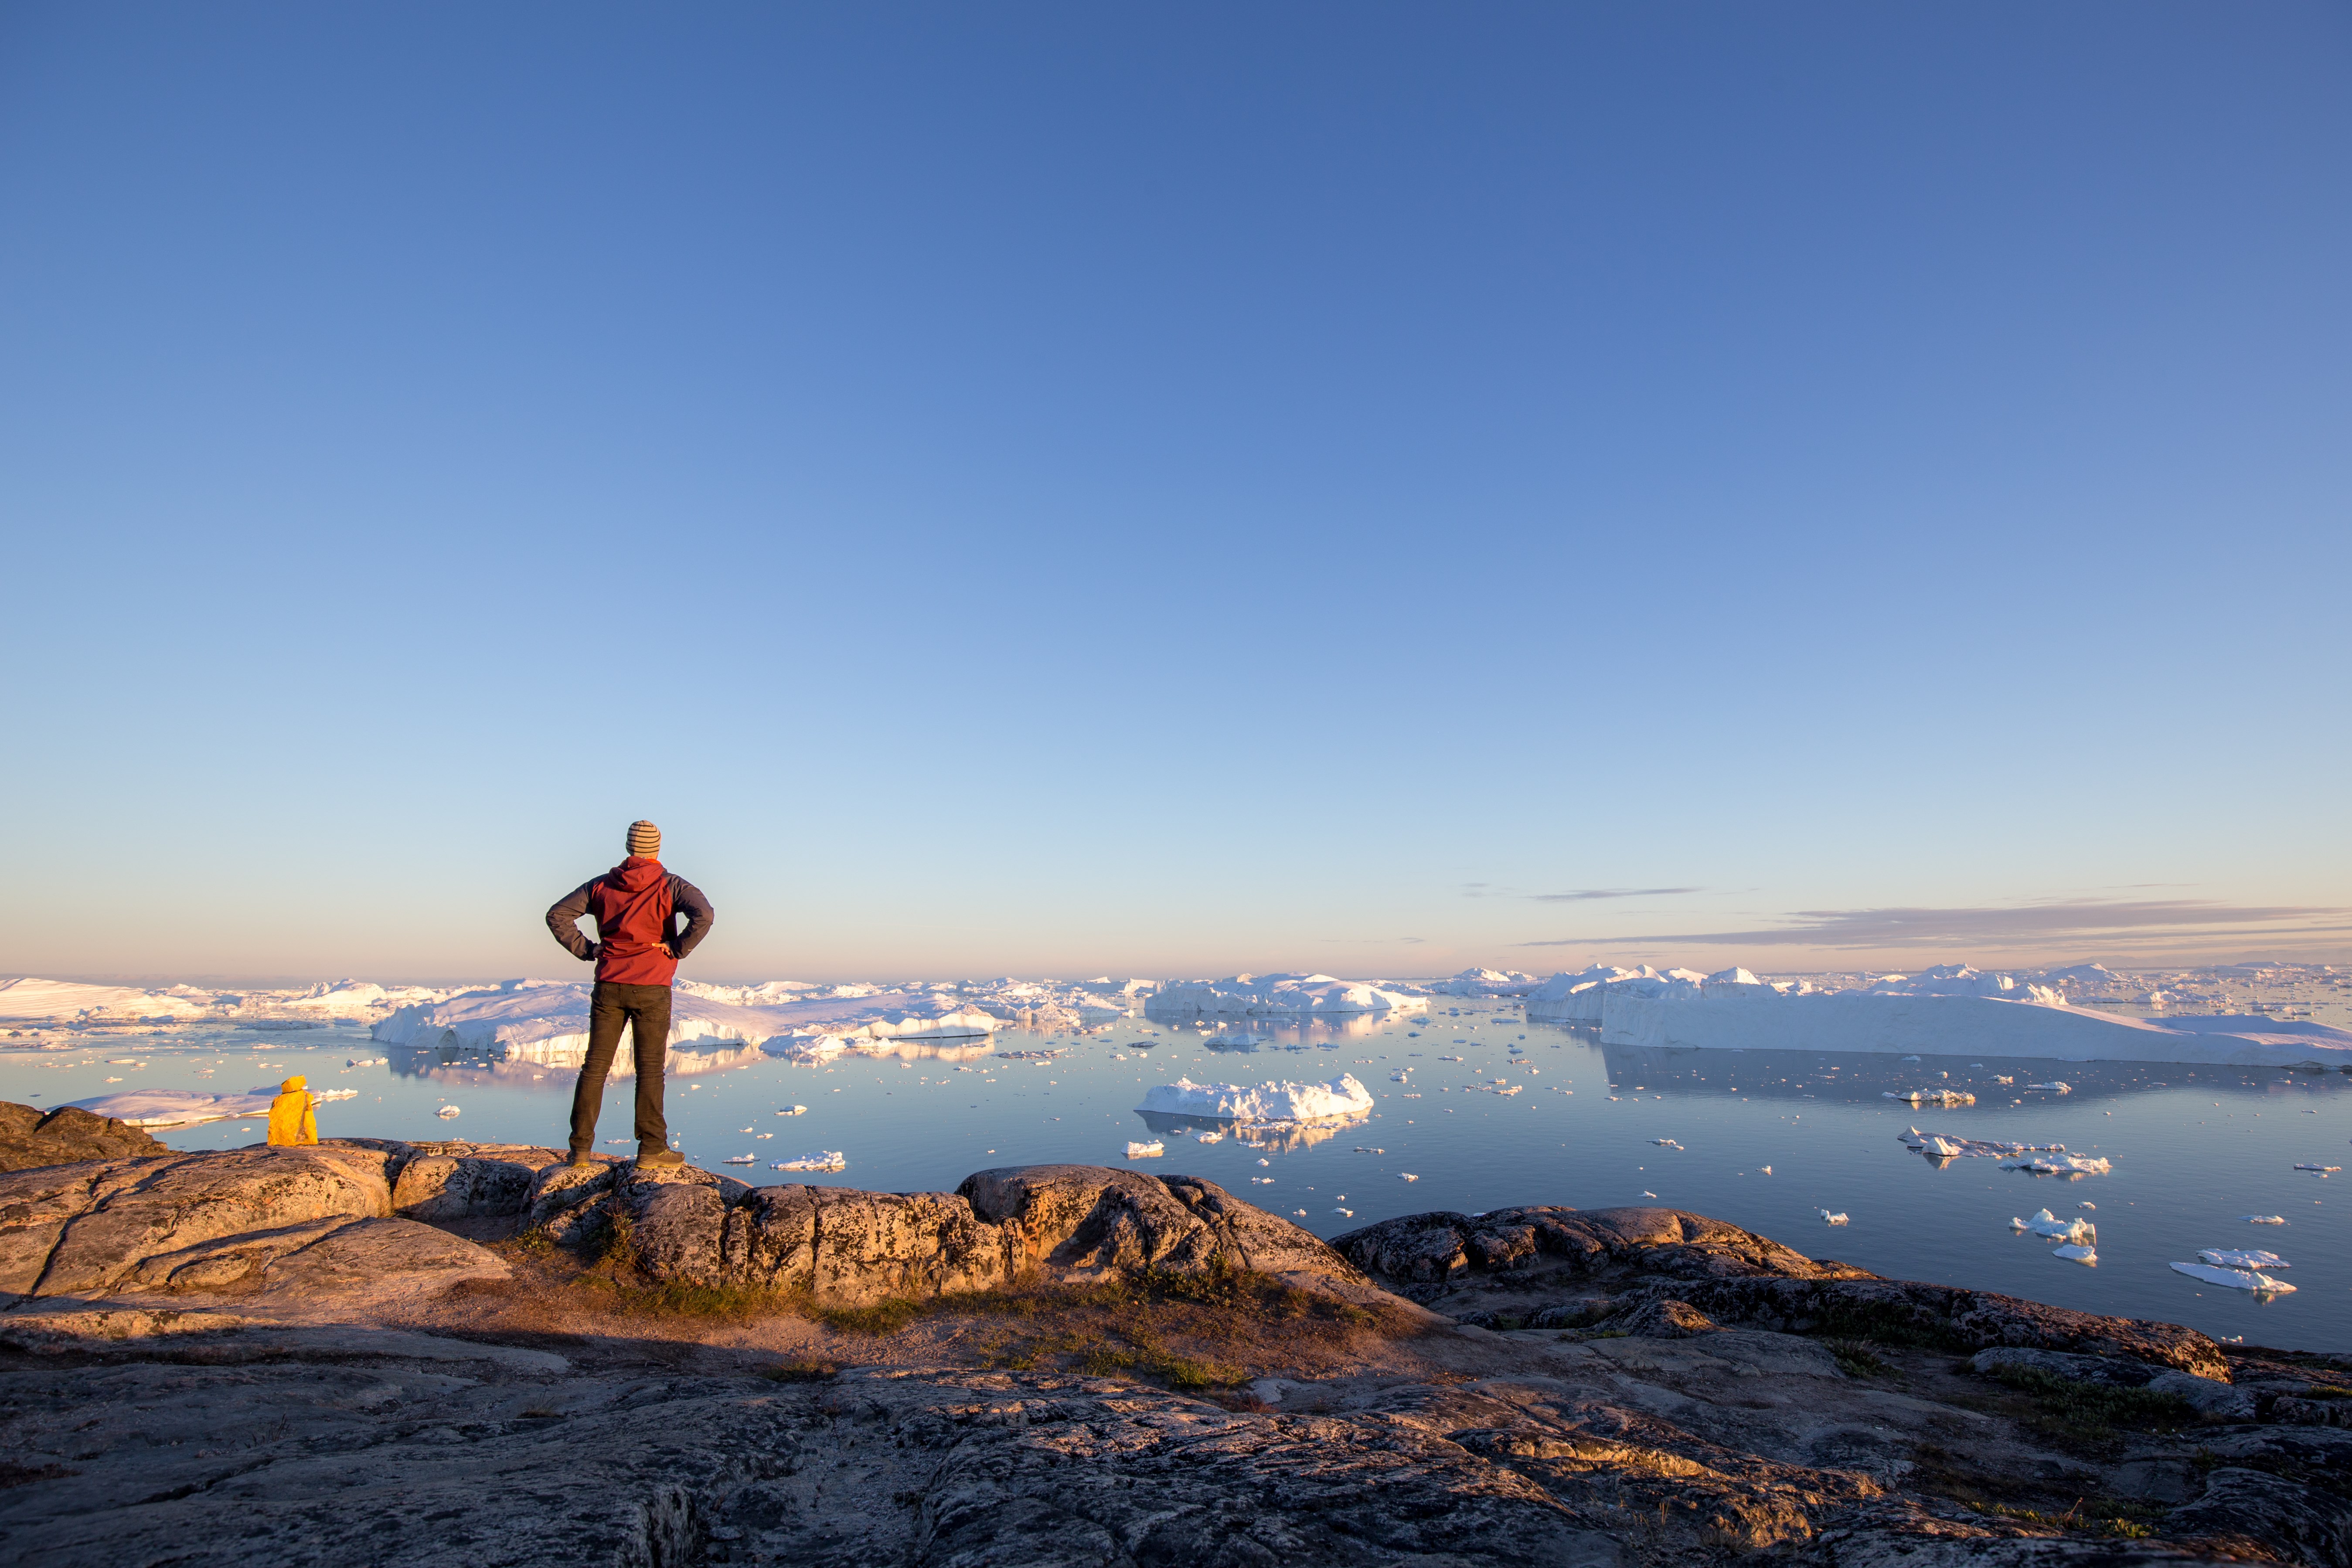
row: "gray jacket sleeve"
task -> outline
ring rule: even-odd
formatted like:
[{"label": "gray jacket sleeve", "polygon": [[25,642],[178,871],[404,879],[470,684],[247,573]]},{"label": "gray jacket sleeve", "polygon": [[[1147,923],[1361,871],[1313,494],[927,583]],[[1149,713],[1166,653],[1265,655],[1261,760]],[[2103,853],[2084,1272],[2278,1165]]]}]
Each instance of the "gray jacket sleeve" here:
[{"label": "gray jacket sleeve", "polygon": [[715,910],[703,892],[681,878],[672,874],[670,879],[673,910],[685,912],[689,918],[686,931],[673,940],[672,950],[681,961],[703,940],[714,923]]},{"label": "gray jacket sleeve", "polygon": [[592,889],[595,884],[593,879],[550,908],[546,915],[547,923],[556,941],[575,957],[583,961],[593,961],[598,948],[582,933],[576,922],[587,913]]}]

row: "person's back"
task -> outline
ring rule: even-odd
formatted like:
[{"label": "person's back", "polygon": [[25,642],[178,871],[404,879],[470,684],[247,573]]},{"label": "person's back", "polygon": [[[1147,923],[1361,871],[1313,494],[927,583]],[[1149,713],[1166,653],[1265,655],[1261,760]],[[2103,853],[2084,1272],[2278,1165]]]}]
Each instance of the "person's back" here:
[{"label": "person's back", "polygon": [[[671,988],[677,965],[707,934],[715,919],[710,902],[691,884],[665,869],[660,861],[660,835],[654,824],[640,819],[627,830],[628,857],[611,870],[583,884],[548,910],[547,924],[564,949],[596,964],[588,1051],[575,1087],[570,1142],[572,1163],[590,1163],[604,1085],[625,1023],[631,1032],[636,1077],[635,1127],[640,1164],[682,1164],[683,1160],[669,1149],[663,1109],[663,1074],[671,1009]],[[597,920],[598,940],[591,943],[576,925],[584,913]],[[681,934],[674,922],[682,911],[688,922]]]}]

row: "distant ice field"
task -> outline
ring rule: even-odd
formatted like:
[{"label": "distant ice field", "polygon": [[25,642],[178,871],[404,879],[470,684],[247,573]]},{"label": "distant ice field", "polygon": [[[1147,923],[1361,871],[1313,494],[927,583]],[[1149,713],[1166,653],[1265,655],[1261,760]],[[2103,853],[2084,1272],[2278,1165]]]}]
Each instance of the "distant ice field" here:
[{"label": "distant ice field", "polygon": [[[1400,1214],[1546,1202],[1584,1207],[1654,1202],[1722,1216],[1817,1257],[1836,1257],[1891,1276],[1992,1289],[2089,1310],[2159,1318],[2283,1348],[2352,1349],[2352,1078],[2278,1068],[2070,1062],[1999,1057],[1602,1047],[1591,1027],[1526,1022],[1517,1001],[1439,998],[1432,1016],[1223,1026],[1128,1018],[1097,1028],[1003,1028],[986,1040],[892,1042],[803,1063],[724,1040],[673,1051],[667,1102],[674,1138],[696,1163],[760,1183],[800,1181],[893,1191],[944,1190],[985,1166],[1055,1162],[1123,1164],[1127,1143],[1159,1142],[1166,1152],[1134,1168],[1202,1175],[1326,1237]],[[242,1093],[302,1072],[314,1089],[358,1091],[318,1109],[321,1133],[563,1143],[572,1069],[376,1041],[357,1026],[271,1029],[198,1024],[77,1036],[74,1050],[0,1048],[0,1097],[44,1106],[131,1089]],[[1345,1073],[1371,1091],[1363,1119],[1267,1128],[1137,1110],[1156,1085],[1332,1081]],[[2110,1163],[2111,1173],[2071,1178],[2002,1168],[1995,1158],[1926,1158],[1900,1137],[1912,1129],[1957,1141],[2045,1146]],[[2263,1299],[2173,1271],[2208,1249],[2274,1252],[2295,1293]],[[2052,1239],[2011,1226],[2042,1210],[2096,1226],[2095,1266],[2057,1258]],[[261,1138],[257,1119],[161,1131],[174,1148],[232,1148]],[[630,1151],[629,1079],[608,1087],[599,1148]],[[839,1172],[775,1172],[772,1164],[833,1150],[846,1157]],[[1887,1099],[1915,1091],[1973,1104]]]}]

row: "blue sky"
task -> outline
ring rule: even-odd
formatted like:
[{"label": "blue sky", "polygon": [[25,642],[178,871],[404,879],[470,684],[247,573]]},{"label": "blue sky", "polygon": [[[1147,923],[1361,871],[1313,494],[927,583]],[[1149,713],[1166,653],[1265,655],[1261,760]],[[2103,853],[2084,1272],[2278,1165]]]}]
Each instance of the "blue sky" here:
[{"label": "blue sky", "polygon": [[7,525],[11,858],[0,972],[66,974],[478,976],[571,972],[539,918],[647,815],[721,913],[700,977],[1575,968],[1594,958],[1773,967],[2348,953],[2345,592],[2352,471],[2352,16],[2337,5],[1936,6],[8,6],[0,16],[0,514]]}]

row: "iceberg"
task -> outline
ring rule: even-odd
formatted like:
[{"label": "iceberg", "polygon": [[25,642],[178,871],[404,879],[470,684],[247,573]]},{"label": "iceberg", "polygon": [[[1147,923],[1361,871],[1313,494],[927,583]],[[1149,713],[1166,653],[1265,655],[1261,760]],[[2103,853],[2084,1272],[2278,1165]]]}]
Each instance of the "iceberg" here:
[{"label": "iceberg", "polygon": [[2042,1153],[2064,1154],[2067,1148],[2062,1143],[2041,1145],[2008,1142],[1973,1139],[1956,1134],[1930,1134],[1922,1132],[1915,1127],[1898,1135],[1899,1139],[1924,1153],[1939,1158],[2000,1157]]},{"label": "iceberg", "polygon": [[1826,1208],[1821,1208],[1816,1211],[1826,1224],[1833,1226],[1842,1226],[1849,1223],[1849,1215],[1843,1212],[1833,1212]]},{"label": "iceberg", "polygon": [[2025,1170],[2037,1174],[2085,1175],[2112,1173],[2111,1161],[2104,1157],[2077,1156],[2063,1153],[2036,1153],[2000,1160],[2000,1169]]},{"label": "iceberg", "polygon": [[1125,1157],[1130,1160],[1136,1159],[1160,1157],[1164,1155],[1164,1144],[1159,1141],[1146,1142],[1130,1142],[1127,1143]]},{"label": "iceberg", "polygon": [[2061,1239],[2071,1244],[2095,1243],[2095,1228],[2090,1222],[2077,1218],[2063,1220],[2056,1218],[2049,1209],[2043,1207],[2029,1218],[2012,1218],[2011,1223],[2013,1229],[2052,1239]]},{"label": "iceberg", "polygon": [[2203,1263],[2216,1267],[2246,1269],[2283,1268],[2292,1266],[2275,1252],[2255,1249],[2200,1249],[2198,1257]]},{"label": "iceberg", "polygon": [[845,1169],[845,1157],[841,1152],[811,1152],[789,1160],[772,1163],[770,1169],[794,1172],[835,1172]]},{"label": "iceberg", "polygon": [[2054,1248],[2052,1255],[2062,1259],[2090,1265],[2096,1265],[2097,1256],[2094,1246],[2070,1243]]},{"label": "iceberg", "polygon": [[1375,1104],[1371,1092],[1350,1074],[1345,1074],[1327,1083],[1268,1082],[1255,1086],[1233,1084],[1197,1084],[1187,1079],[1148,1089],[1139,1111],[1255,1122],[1338,1120],[1368,1115]]},{"label": "iceberg", "polygon": [[1501,972],[1473,966],[1428,986],[1432,994],[1451,996],[1521,995],[1533,989],[1538,984],[1534,976],[1519,972]]},{"label": "iceberg", "polygon": [[2110,1060],[2241,1066],[2352,1066],[2352,1031],[2304,1020],[2244,1016],[2146,1020],[2069,1004],[2064,990],[1955,965],[1916,975],[1880,975],[1859,988],[1824,992],[1806,984],[1754,982],[1738,969],[1703,978],[1602,966],[1551,977],[1528,995],[1528,1018],[1600,1024],[1601,1044],[1642,1047],[1783,1049],[1824,1052],[1985,1056],[1988,1052],[2064,1061]]},{"label": "iceberg", "polygon": [[2244,1222],[2261,1225],[2282,1226],[2288,1223],[2280,1215],[2246,1215],[2239,1217]]},{"label": "iceberg", "polygon": [[2169,1266],[2172,1270],[2210,1284],[2252,1291],[2281,1294],[2293,1292],[2297,1289],[2294,1285],[2273,1279],[2260,1272],[2200,1264],[2173,1262]]},{"label": "iceberg", "polygon": [[[721,1040],[756,1047],[776,1039],[837,1037],[855,1049],[866,1043],[982,1037],[1002,1026],[1000,1018],[966,1005],[955,994],[919,986],[886,990],[859,986],[830,988],[848,994],[811,995],[756,1004],[721,999],[732,993],[767,989],[680,986],[674,991],[669,1046]],[[403,1006],[371,1026],[371,1038],[390,1045],[461,1050],[551,1066],[577,1066],[586,1052],[591,982],[517,980]],[[633,1069],[625,1051],[614,1060],[615,1075]]]},{"label": "iceberg", "polygon": [[215,1014],[221,1004],[218,994],[183,985],[153,991],[136,987],[89,984],[26,977],[0,983],[0,1022],[68,1021],[112,1016],[121,1018],[182,1020]]},{"label": "iceberg", "polygon": [[1427,996],[1366,982],[1347,982],[1323,973],[1240,974],[1224,979],[1167,983],[1145,1004],[1149,1016],[1179,1018],[1211,1016],[1307,1016],[1426,1010]]},{"label": "iceberg", "polygon": [[198,1091],[161,1089],[120,1092],[75,1100],[68,1103],[100,1116],[116,1119],[132,1126],[148,1128],[192,1125],[224,1120],[268,1117],[275,1089],[243,1094],[214,1094]]}]

